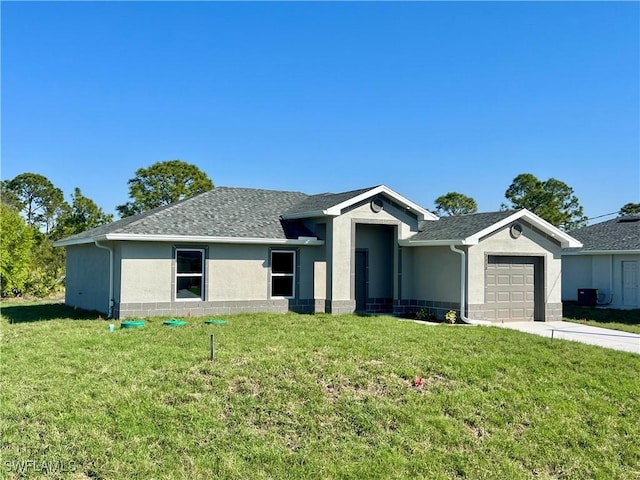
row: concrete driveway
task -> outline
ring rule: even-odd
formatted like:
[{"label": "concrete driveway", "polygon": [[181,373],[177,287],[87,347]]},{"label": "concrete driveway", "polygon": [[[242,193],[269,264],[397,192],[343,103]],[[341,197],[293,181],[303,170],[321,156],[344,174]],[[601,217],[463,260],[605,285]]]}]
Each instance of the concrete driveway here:
[{"label": "concrete driveway", "polygon": [[512,329],[551,338],[575,341],[587,344],[629,352],[640,354],[640,335],[626,332],[590,326],[571,322],[558,321],[556,322],[511,322],[495,324],[498,327]]}]

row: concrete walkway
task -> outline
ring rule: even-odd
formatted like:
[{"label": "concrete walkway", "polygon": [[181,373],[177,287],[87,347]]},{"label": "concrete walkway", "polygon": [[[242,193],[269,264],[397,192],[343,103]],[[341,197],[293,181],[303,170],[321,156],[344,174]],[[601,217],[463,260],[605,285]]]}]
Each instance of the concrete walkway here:
[{"label": "concrete walkway", "polygon": [[587,344],[629,352],[640,354],[640,335],[631,333],[569,322],[558,321],[556,322],[511,322],[494,324],[498,327],[507,328],[551,338],[575,341]]}]

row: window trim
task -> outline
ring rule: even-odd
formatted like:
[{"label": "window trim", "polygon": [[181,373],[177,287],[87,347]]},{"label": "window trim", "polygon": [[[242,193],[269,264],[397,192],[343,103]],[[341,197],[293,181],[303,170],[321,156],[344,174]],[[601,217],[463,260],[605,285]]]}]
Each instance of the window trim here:
[{"label": "window trim", "polygon": [[[206,294],[205,287],[206,253],[206,248],[190,247],[174,247],[174,279],[175,281],[173,291],[174,301],[179,302],[192,302],[205,301]],[[202,263],[202,269],[201,273],[178,273],[178,253],[185,251],[196,251],[201,253]],[[178,279],[186,277],[200,277],[200,282],[201,294],[199,298],[178,298]]]},{"label": "window trim", "polygon": [[[269,288],[269,294],[271,299],[296,299],[296,286],[297,254],[296,250],[289,250],[271,249],[269,256],[270,283]],[[273,262],[273,253],[289,253],[293,255],[292,267],[292,273],[274,273],[272,268]],[[273,281],[274,277],[283,277],[292,278],[292,296],[273,295]]]}]

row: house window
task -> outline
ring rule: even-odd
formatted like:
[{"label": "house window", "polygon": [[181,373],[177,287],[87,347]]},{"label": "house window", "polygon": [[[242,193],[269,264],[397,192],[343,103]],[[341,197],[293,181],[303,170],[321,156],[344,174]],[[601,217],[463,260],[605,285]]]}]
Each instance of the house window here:
[{"label": "house window", "polygon": [[204,300],[204,249],[176,249],[176,300]]},{"label": "house window", "polygon": [[295,297],[295,251],[287,251],[273,250],[271,253],[271,297],[291,298]]}]

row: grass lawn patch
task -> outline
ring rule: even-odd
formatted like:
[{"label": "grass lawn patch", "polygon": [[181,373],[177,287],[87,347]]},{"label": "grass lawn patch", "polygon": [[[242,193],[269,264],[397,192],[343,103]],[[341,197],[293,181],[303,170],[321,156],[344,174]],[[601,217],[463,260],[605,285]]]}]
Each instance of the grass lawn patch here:
[{"label": "grass lawn patch", "polygon": [[[297,478],[356,479],[457,478],[628,479],[640,476],[640,391],[638,355],[495,328],[422,325],[385,316],[266,314],[224,316],[225,325],[205,325],[204,318],[191,318],[179,329],[162,325],[167,318],[145,318],[145,329],[108,330],[109,323],[52,306],[55,312],[39,321],[9,322],[3,308],[0,373],[2,417],[2,478],[124,479],[129,478],[180,479],[244,479]],[[210,334],[215,334],[216,362],[209,361]]]},{"label": "grass lawn patch", "polygon": [[640,309],[632,309],[626,310],[579,306],[574,302],[563,302],[563,316],[565,320],[577,323],[581,323],[593,326],[623,331],[640,334]]}]

